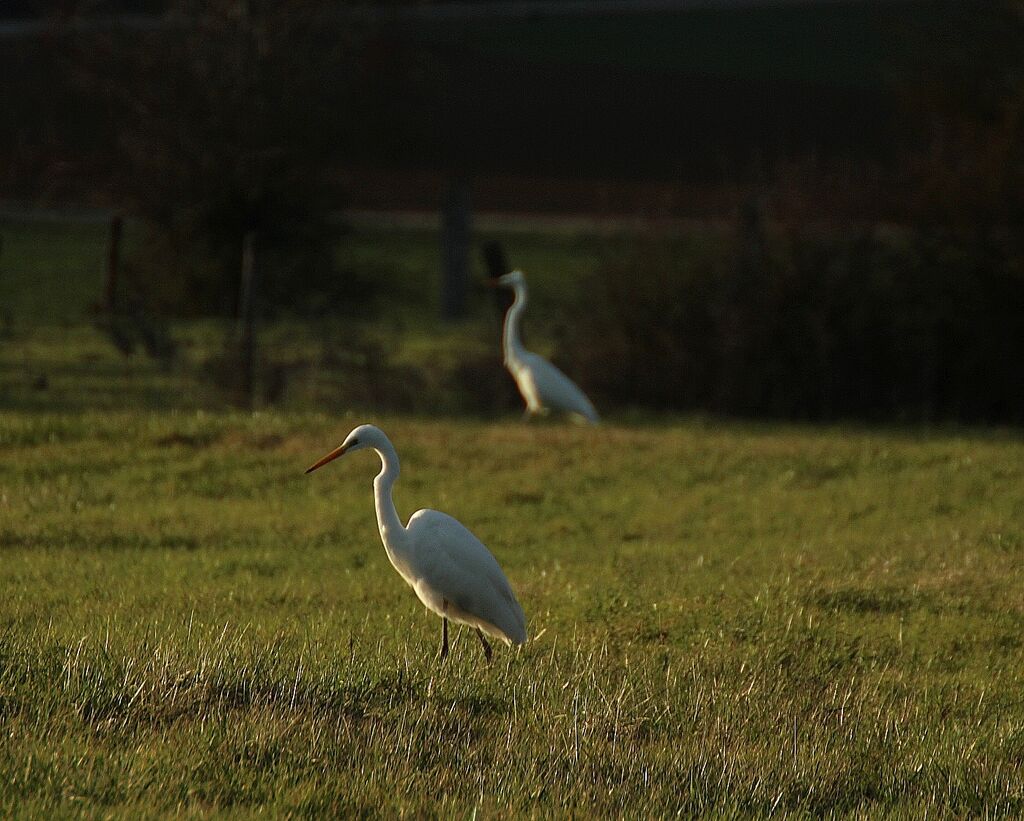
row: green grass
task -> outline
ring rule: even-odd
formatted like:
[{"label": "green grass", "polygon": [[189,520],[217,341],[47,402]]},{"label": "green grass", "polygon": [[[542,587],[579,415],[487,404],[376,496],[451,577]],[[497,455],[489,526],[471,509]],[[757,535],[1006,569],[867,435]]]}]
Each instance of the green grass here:
[{"label": "green grass", "polygon": [[[352,316],[339,316],[315,323],[281,321],[259,326],[260,386],[283,374],[285,386],[274,403],[297,411],[339,406],[373,411],[396,406],[418,413],[478,411],[481,399],[462,400],[460,383],[453,384],[453,372],[465,362],[493,364],[499,358],[499,325],[479,260],[474,257],[467,320],[447,324],[440,319],[440,245],[430,230],[363,230],[348,235],[337,250],[340,264],[377,280],[379,300]],[[235,400],[211,375],[211,362],[217,362],[235,325],[229,320],[175,321],[169,331],[178,344],[178,357],[169,369],[139,353],[124,357],[100,329],[94,307],[102,297],[106,226],[7,222],[0,225],[4,249],[0,258],[0,407],[33,411],[133,408],[141,410],[226,408]],[[513,262],[529,273],[532,298],[526,329],[531,346],[548,355],[563,328],[567,302],[577,297],[577,280],[629,241],[619,237],[597,239],[567,232],[550,236],[497,231],[479,235],[478,240],[500,239]],[[366,364],[367,351],[378,352],[380,360],[375,371]],[[129,251],[138,238],[129,224],[125,238]]]},{"label": "green grass", "polygon": [[106,225],[84,224],[0,222],[0,235],[3,241],[0,259],[0,310],[8,321],[15,319],[24,326],[46,325],[63,326],[82,321],[88,314],[89,306],[100,303],[102,295],[106,240]]},{"label": "green grass", "polygon": [[1010,814],[1024,813],[1023,519],[1024,444],[1008,435],[930,435],[670,422],[596,429],[389,418],[381,420],[405,460],[395,499],[403,516],[430,505],[456,515],[489,544],[506,569],[527,612],[532,641],[518,652],[501,648],[488,668],[471,634],[461,632],[446,666],[436,662],[439,627],[389,566],[376,534],[371,499],[372,455],[353,455],[308,478],[302,468],[342,439],[354,422],[301,414],[122,414],[48,415],[10,413],[1,417],[0,724],[0,812],[5,815],[298,814],[467,815],[550,814],[650,816],[735,813]]},{"label": "green grass", "polygon": [[[329,389],[334,370],[309,374],[313,386],[278,410],[238,414],[201,378],[201,364],[224,330],[214,322],[174,327],[185,352],[169,373],[142,357],[123,358],[93,326],[86,305],[99,284],[102,232],[44,227],[6,231],[0,286],[0,684],[0,817],[477,816],[837,815],[915,817],[1024,814],[1024,440],[1010,432],[867,430],[725,423],[622,412],[600,428],[355,412],[351,395]],[[425,505],[456,515],[491,547],[508,573],[528,616],[532,641],[486,665],[472,635],[459,632],[446,665],[438,664],[439,625],[389,566],[375,530],[370,481],[377,469],[372,455],[354,454],[309,477],[302,470],[362,421],[376,421],[392,436],[404,463],[395,498],[403,518]],[[482,293],[474,295],[474,321],[445,327],[411,298],[436,286],[436,247],[426,233],[354,237],[340,253],[388,271],[394,309],[355,328],[393,346],[395,361],[420,367],[487,347],[495,331]],[[576,279],[605,250],[569,236],[509,238],[510,252],[533,274],[532,344],[545,345]],[[284,324],[264,329],[265,345],[285,356],[308,356],[310,330]]]}]

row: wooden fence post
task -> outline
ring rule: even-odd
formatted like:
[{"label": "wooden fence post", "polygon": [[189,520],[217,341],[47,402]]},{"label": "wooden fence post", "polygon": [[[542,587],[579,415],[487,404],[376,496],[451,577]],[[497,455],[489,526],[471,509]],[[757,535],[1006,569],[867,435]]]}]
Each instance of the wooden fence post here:
[{"label": "wooden fence post", "polygon": [[117,290],[120,268],[120,256],[123,231],[123,217],[119,214],[115,214],[110,221],[105,286],[102,307],[108,314],[113,314],[116,308]]},{"label": "wooden fence post", "polygon": [[465,179],[455,178],[450,181],[442,210],[442,289],[441,298],[443,318],[450,321],[464,318],[469,265],[469,246],[471,230],[471,206],[469,185]]},{"label": "wooden fence post", "polygon": [[254,405],[255,377],[255,266],[254,262],[255,246],[255,232],[249,231],[244,236],[242,246],[240,295],[239,302],[238,331],[240,340],[241,376],[242,395],[251,409]]},{"label": "wooden fence post", "polygon": [[[488,242],[483,246],[482,254],[488,278],[493,280],[511,271],[510,270],[503,246],[499,241],[493,240]],[[494,302],[498,323],[499,342],[501,342],[504,317],[513,300],[513,293],[508,288],[494,288]]]}]

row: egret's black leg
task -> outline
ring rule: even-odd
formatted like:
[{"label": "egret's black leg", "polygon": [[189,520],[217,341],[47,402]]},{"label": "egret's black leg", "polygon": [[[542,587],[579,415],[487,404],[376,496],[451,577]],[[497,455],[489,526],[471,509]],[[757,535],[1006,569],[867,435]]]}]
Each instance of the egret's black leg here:
[{"label": "egret's black leg", "polygon": [[440,661],[444,661],[447,657],[449,652],[448,631],[448,621],[447,617],[442,617],[442,643],[440,653]]},{"label": "egret's black leg", "polygon": [[476,632],[482,644],[486,661],[490,663],[492,659],[492,649],[490,645],[487,641],[482,631],[477,626]]}]

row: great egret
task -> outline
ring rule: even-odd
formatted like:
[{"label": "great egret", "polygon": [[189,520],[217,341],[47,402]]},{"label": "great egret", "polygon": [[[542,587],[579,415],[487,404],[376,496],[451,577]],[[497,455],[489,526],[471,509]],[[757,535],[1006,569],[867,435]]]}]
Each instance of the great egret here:
[{"label": "great egret", "polygon": [[527,638],[524,614],[505,575],[493,555],[472,533],[453,517],[431,509],[419,510],[411,516],[407,526],[402,525],[392,498],[392,487],[399,474],[399,461],[393,445],[379,428],[366,424],[353,429],[342,444],[307,469],[307,474],[348,452],[366,448],[376,450],[383,468],[374,481],[375,508],[381,538],[390,562],[426,607],[442,618],[442,642],[440,657],[442,661],[448,656],[448,619],[472,626],[481,641],[486,660],[490,662],[493,653],[484,633],[509,643],[522,644]]},{"label": "great egret", "polygon": [[527,405],[527,414],[534,415],[553,409],[577,415],[593,425],[599,423],[599,417],[593,405],[580,388],[560,370],[542,357],[525,349],[520,341],[519,328],[520,318],[527,302],[527,290],[524,274],[517,269],[492,281],[492,284],[512,288],[515,299],[506,314],[504,322],[503,344],[504,364],[513,377]]}]

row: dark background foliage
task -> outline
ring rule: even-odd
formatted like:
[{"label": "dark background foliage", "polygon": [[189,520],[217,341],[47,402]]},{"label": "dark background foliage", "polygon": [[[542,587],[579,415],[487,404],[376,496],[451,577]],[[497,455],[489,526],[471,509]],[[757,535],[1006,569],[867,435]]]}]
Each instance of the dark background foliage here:
[{"label": "dark background foliage", "polygon": [[149,32],[113,30],[77,40],[69,58],[78,88],[106,112],[104,123],[115,151],[99,160],[111,172],[106,182],[113,198],[148,227],[136,265],[138,285],[156,308],[177,313],[235,313],[239,296],[239,266],[245,234],[254,233],[259,252],[263,309],[319,312],[357,303],[361,291],[350,272],[339,271],[332,258],[340,227],[330,216],[339,201],[324,181],[323,168],[333,160],[336,135],[352,127],[337,92],[347,71],[350,49],[336,27],[324,27],[322,10],[300,4],[262,4],[254,14],[233,2],[185,3],[174,9],[185,23]]},{"label": "dark background foliage", "polygon": [[603,267],[582,285],[586,294],[560,353],[593,392],[623,403],[804,420],[844,419],[989,422],[1024,422],[1024,377],[1016,354],[1024,345],[1024,252],[1017,239],[989,234],[964,241],[941,231],[861,229],[851,233],[802,228],[772,233],[754,254],[737,254],[729,244],[696,254],[680,242],[648,241],[631,256]]},{"label": "dark background foliage", "polygon": [[[582,286],[557,357],[600,400],[776,417],[1020,421],[1021,282],[1024,223],[1024,9],[1019,2],[730,4],[677,10],[518,14],[499,5],[283,3],[175,0],[12,5],[0,50],[0,70],[20,80],[0,90],[6,115],[0,131],[5,197],[47,206],[71,202],[109,207],[141,226],[122,272],[123,303],[162,319],[238,314],[243,280],[239,271],[247,236],[257,250],[258,310],[265,317],[367,316],[399,300],[393,275],[377,266],[337,262],[345,207],[436,209],[452,180],[466,180],[476,209],[636,216],[650,222],[694,219],[686,238],[651,228],[629,255],[616,250]],[[446,380],[469,398],[455,406],[491,407],[481,365],[470,355]]]}]

